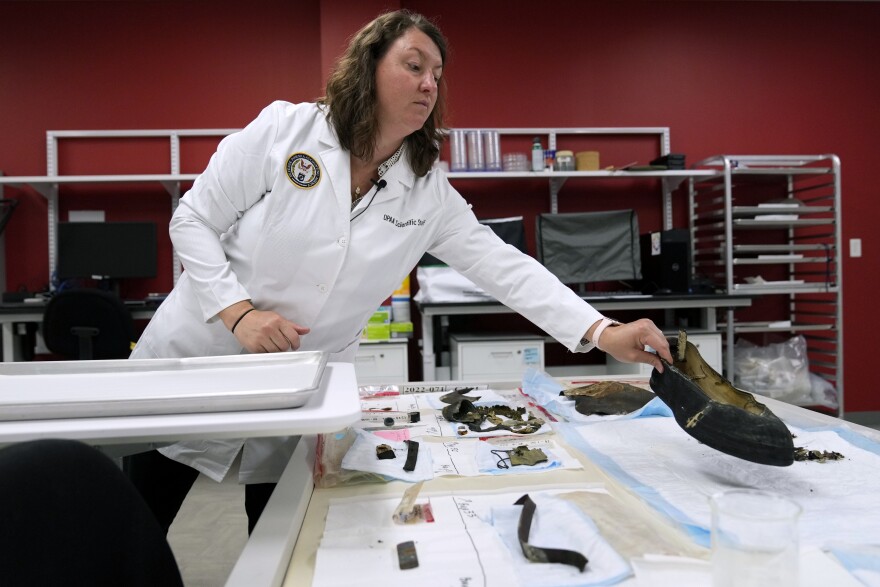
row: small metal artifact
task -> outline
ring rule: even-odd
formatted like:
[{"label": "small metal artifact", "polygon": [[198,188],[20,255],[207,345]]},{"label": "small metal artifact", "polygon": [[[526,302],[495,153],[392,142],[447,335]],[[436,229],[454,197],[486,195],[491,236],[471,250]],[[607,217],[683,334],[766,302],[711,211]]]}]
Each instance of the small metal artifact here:
[{"label": "small metal artifact", "polygon": [[615,381],[605,381],[561,391],[560,395],[573,399],[576,403],[575,408],[579,413],[587,415],[608,415],[627,414],[635,411],[642,407],[654,398],[655,394],[645,389],[627,383]]},{"label": "small metal artifact", "polygon": [[[449,394],[442,398],[448,405],[441,411],[446,421],[464,423],[472,432],[489,432],[497,430],[504,430],[522,434],[532,434],[542,427],[545,421],[536,417],[524,407],[513,408],[500,404],[489,406],[475,406],[471,400],[462,395]],[[482,425],[486,420],[494,426],[483,429]]]},{"label": "small metal artifact", "polygon": [[829,451],[809,450],[802,447],[795,447],[794,458],[795,461],[816,461],[822,463],[829,461],[841,460],[845,458],[844,455],[835,451]]},{"label": "small metal artifact", "polygon": [[459,388],[455,389],[449,393],[444,395],[439,398],[440,401],[451,404],[463,399],[473,402],[478,401],[481,397],[466,396],[467,393],[476,389],[472,387],[466,387],[464,388]]},{"label": "small metal artifact", "polygon": [[419,565],[417,554],[414,542],[410,540],[397,544],[397,553],[399,564],[399,568],[402,570],[417,568]]},{"label": "small metal artifact", "polygon": [[[548,460],[547,455],[539,448],[530,448],[526,445],[522,445],[510,450],[497,449],[490,451],[499,459],[496,466],[500,469],[507,469],[511,466],[531,466]],[[509,465],[504,461],[510,461]]]}]

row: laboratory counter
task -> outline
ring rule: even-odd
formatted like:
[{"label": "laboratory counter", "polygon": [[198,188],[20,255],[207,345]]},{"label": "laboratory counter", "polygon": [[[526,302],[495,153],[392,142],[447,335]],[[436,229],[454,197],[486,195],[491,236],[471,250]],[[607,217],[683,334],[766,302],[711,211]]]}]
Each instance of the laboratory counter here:
[{"label": "laboratory counter", "polygon": [[[345,469],[328,468],[328,449],[343,436],[342,432],[302,441],[226,586],[281,585],[287,587],[368,584],[397,585],[548,585],[552,584],[707,585],[711,574],[708,499],[713,493],[732,487],[769,488],[801,501],[805,511],[800,524],[800,585],[857,585],[857,568],[842,563],[849,548],[880,544],[880,513],[875,513],[880,481],[874,473],[880,461],[880,432],[761,396],[794,433],[796,446],[841,451],[846,458],[835,462],[796,462],[788,467],[773,467],[744,461],[708,448],[687,435],[671,418],[645,411],[640,417],[565,417],[554,400],[541,409],[548,421],[537,434],[461,437],[442,416],[433,420],[426,395],[418,394],[365,399],[362,387],[362,410],[378,399],[387,409],[421,407],[421,448],[429,447],[434,470],[411,500],[423,522],[399,524],[391,521],[407,490],[414,491],[415,483],[399,480],[377,482],[368,476],[345,477]],[[538,504],[538,527],[543,508],[557,495],[585,519],[606,549],[593,550],[584,574],[529,569],[501,544],[506,538],[500,528],[515,500],[527,494]],[[492,445],[507,450],[519,443],[544,448],[556,466],[516,475],[509,467],[488,472],[485,460],[467,463],[468,446]],[[497,382],[480,385],[467,395],[507,398],[518,405],[545,406],[521,392],[529,383]],[[609,376],[589,379],[552,379],[563,387],[595,381],[618,380],[649,388],[646,378]],[[412,389],[443,391],[471,385],[466,382],[431,382]],[[406,570],[401,570],[397,546],[413,541],[411,548]],[[391,445],[408,426],[393,426],[383,434]],[[533,567],[574,567],[530,563]],[[568,532],[578,524],[560,524]],[[880,551],[873,560],[880,569]]]},{"label": "laboratory counter", "polygon": [[[699,312],[699,323],[691,327],[704,332],[718,332],[716,313],[719,309],[743,308],[752,305],[751,297],[746,295],[714,294],[684,294],[646,295],[631,293],[593,292],[580,296],[600,312],[638,312],[658,310],[674,311],[679,310],[695,310]],[[442,366],[437,366],[439,349],[435,349],[435,332],[443,332],[442,324],[451,316],[498,314],[510,314],[516,312],[495,299],[476,299],[468,301],[447,301],[434,296],[426,300],[416,299],[414,303],[421,319],[421,338],[424,379],[429,381],[444,378]],[[733,351],[727,353],[724,363],[724,369],[733,373]],[[731,350],[733,343],[732,333],[727,333],[727,342]]]}]

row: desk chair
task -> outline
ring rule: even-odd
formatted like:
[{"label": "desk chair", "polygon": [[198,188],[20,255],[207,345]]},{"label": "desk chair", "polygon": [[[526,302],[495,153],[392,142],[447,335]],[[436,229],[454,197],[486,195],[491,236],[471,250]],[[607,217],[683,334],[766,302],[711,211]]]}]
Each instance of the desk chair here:
[{"label": "desk chair", "polygon": [[183,587],[180,572],[164,533],[137,492],[114,461],[95,448],[73,440],[44,439],[10,445],[0,449],[0,517],[4,521],[0,537],[0,582],[5,586],[70,585],[145,587]]},{"label": "desk chair", "polygon": [[123,359],[129,356],[134,338],[134,329],[132,316],[119,297],[109,292],[93,289],[73,289],[61,291],[52,297],[46,307],[43,322],[43,335],[47,348],[54,353],[70,359],[88,360],[93,359]]}]

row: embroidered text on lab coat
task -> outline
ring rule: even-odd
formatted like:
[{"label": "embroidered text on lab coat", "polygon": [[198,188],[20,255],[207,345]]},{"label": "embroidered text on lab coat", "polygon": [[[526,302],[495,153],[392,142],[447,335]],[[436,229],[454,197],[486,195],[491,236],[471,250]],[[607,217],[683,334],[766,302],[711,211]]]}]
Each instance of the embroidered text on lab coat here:
[{"label": "embroidered text on lab coat", "polygon": [[399,221],[391,215],[385,214],[382,219],[393,224],[399,228],[404,228],[410,226],[422,226],[427,222],[423,219],[411,219],[404,221]]}]

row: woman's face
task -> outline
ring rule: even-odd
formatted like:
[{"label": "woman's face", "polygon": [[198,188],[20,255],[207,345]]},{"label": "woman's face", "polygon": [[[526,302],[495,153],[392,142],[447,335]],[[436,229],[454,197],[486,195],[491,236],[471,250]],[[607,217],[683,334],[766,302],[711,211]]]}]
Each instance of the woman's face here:
[{"label": "woman's face", "polygon": [[400,140],[421,128],[431,113],[437,100],[438,85],[443,65],[439,49],[429,37],[417,28],[411,28],[392,44],[386,54],[378,63],[376,73],[377,113],[383,140]]}]

